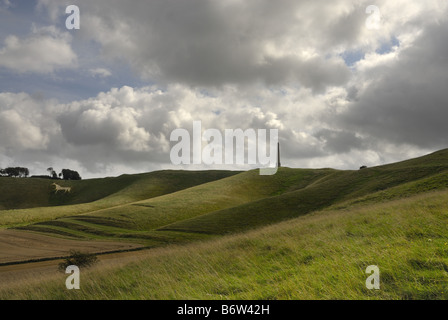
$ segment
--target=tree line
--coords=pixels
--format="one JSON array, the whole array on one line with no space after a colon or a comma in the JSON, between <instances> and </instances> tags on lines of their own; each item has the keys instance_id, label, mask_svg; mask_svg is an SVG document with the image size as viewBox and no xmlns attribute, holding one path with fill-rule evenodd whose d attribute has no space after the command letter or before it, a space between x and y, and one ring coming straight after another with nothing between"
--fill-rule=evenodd
<instances>
[{"instance_id":1,"label":"tree line","mask_svg":"<svg viewBox=\"0 0 448 320\"><path fill-rule=\"evenodd\" d=\"M49 175L31 176L31 178L40 178L70 180L80 180L82 179L78 172L73 170L67 169L63 169L59 174L51 167L46 170L49 172ZM28 168L22 167L10 167L3 169L0 168L0 176L5 177L28 178L30 173Z\"/></svg>"},{"instance_id":2,"label":"tree line","mask_svg":"<svg viewBox=\"0 0 448 320\"><path fill-rule=\"evenodd\" d=\"M28 168L20 167L7 167L9 168L1 169L0 170L0 174L1 176L16 177L27 177L29 176L29 172Z\"/></svg>"}]
</instances>

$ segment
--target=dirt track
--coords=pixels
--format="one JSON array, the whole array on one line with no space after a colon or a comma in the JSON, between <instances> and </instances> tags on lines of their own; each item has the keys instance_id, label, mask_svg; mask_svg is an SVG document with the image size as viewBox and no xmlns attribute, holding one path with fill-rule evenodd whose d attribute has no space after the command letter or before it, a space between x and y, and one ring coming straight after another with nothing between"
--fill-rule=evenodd
<instances>
[{"instance_id":1,"label":"dirt track","mask_svg":"<svg viewBox=\"0 0 448 320\"><path fill-rule=\"evenodd\" d=\"M49 260L51 261L46 261L0 266L0 289L3 287L7 287L11 288L11 286L18 285L41 279L50 279L62 273L58 269L58 264L63 260ZM139 250L141 251L123 252L106 254L97 256L99 261L97 266L101 268L103 266L119 266L134 261L138 260L147 253L146 250ZM63 279L65 279L66 275L62 275Z\"/></svg>"},{"instance_id":2,"label":"dirt track","mask_svg":"<svg viewBox=\"0 0 448 320\"><path fill-rule=\"evenodd\" d=\"M0 264L15 262L27 261L36 259L60 257L68 255L69 249L76 249L84 252L101 253L122 250L136 249L143 246L138 244L117 242L101 241L84 241L63 239L41 235L29 232L14 230L0 230ZM62 260L51 260L44 261L6 265L0 265L0 286L20 280L21 281L43 275L54 274L57 270L58 263ZM105 254L97 256L101 263L111 263L115 261L131 260L140 256L142 252L139 251L135 252L125 252Z\"/></svg>"},{"instance_id":3,"label":"dirt track","mask_svg":"<svg viewBox=\"0 0 448 320\"><path fill-rule=\"evenodd\" d=\"M74 249L84 252L95 253L107 252L119 250L127 250L142 247L141 245L133 243L114 242L106 241L88 241L72 240L53 237L23 231L13 230L0 230L0 264L32 260L46 258L60 257L68 255L69 250Z\"/></svg>"}]
</instances>

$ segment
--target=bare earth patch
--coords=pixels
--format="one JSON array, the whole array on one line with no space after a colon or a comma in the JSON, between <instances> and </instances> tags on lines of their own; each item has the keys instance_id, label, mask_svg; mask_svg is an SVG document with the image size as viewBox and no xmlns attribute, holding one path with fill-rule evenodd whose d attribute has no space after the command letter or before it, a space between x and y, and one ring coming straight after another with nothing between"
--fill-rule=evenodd
<instances>
[{"instance_id":1,"label":"bare earth patch","mask_svg":"<svg viewBox=\"0 0 448 320\"><path fill-rule=\"evenodd\" d=\"M91 253L101 253L122 250L127 250L142 247L142 245L133 243L114 242L106 241L86 241L65 239L47 236L34 233L16 230L0 230L0 264L32 260L46 258L53 258L67 256L71 249Z\"/></svg>"},{"instance_id":2,"label":"bare earth patch","mask_svg":"<svg viewBox=\"0 0 448 320\"><path fill-rule=\"evenodd\" d=\"M3 288L8 288L14 290L15 286L19 287L22 285L33 285L33 283L38 283L44 278L46 282L52 279L57 279L63 284L67 276L68 275L58 270L58 264L64 260L59 259L58 260L54 260L8 265L0 266L0 290ZM138 250L140 251L123 252L111 253L98 256L98 264L92 268L101 268L121 266L133 261L138 261L147 254L147 250Z\"/></svg>"}]
</instances>

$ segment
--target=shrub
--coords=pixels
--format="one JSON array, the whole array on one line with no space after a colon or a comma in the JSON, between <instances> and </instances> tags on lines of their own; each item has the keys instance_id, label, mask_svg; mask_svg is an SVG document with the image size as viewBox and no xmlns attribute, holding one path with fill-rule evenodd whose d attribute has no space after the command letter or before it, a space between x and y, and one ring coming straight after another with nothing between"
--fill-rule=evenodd
<instances>
[{"instance_id":1,"label":"shrub","mask_svg":"<svg viewBox=\"0 0 448 320\"><path fill-rule=\"evenodd\" d=\"M86 268L91 266L95 264L98 260L95 254L85 253L75 250L70 250L70 256L66 258L65 259L64 261L59 264L59 270L64 271L65 273L66 268L71 265L75 265L80 268L86 267Z\"/></svg>"}]
</instances>

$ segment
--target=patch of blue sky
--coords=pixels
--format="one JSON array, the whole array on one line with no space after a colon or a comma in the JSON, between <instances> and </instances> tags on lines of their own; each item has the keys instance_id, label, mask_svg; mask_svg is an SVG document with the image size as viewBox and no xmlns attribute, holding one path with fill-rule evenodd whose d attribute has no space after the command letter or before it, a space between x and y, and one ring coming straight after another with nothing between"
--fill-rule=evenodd
<instances>
[{"instance_id":1,"label":"patch of blue sky","mask_svg":"<svg viewBox=\"0 0 448 320\"><path fill-rule=\"evenodd\" d=\"M377 54L381 54L381 55L389 53L394 50L393 49L393 48L399 46L400 44L398 39L394 36L390 38L390 40L381 44L381 45L376 51Z\"/></svg>"},{"instance_id":2,"label":"patch of blue sky","mask_svg":"<svg viewBox=\"0 0 448 320\"><path fill-rule=\"evenodd\" d=\"M354 66L357 62L365 58L365 53L364 51L360 49L355 49L357 50L349 50L344 52L340 55L343 59L346 65L350 67ZM381 43L379 47L375 50L376 53L381 55L389 53L393 51L394 49L393 48L400 45L399 40L394 36L387 41L382 43Z\"/></svg>"},{"instance_id":3,"label":"patch of blue sky","mask_svg":"<svg viewBox=\"0 0 448 320\"><path fill-rule=\"evenodd\" d=\"M20 36L25 35L29 33L31 29L33 24L38 25L47 25L41 14L37 13L34 5L34 1L13 1L10 7L0 9L0 40L4 40L7 36L12 35Z\"/></svg>"},{"instance_id":4,"label":"patch of blue sky","mask_svg":"<svg viewBox=\"0 0 448 320\"><path fill-rule=\"evenodd\" d=\"M356 49L358 50L351 50L343 52L341 55L344 61L347 66L351 67L357 62L365 58L365 52L360 49Z\"/></svg>"},{"instance_id":5,"label":"patch of blue sky","mask_svg":"<svg viewBox=\"0 0 448 320\"><path fill-rule=\"evenodd\" d=\"M153 83L139 80L131 70L128 65L120 65L111 70L111 75L107 77L94 76L87 69L70 69L60 70L50 74L23 73L21 74L5 68L0 68L0 92L25 92L31 94L36 94L48 99L56 99L62 103L67 103L75 100L86 99L97 96L99 92L106 92L113 88L120 88L126 85L134 88L152 85Z\"/></svg>"}]
</instances>

